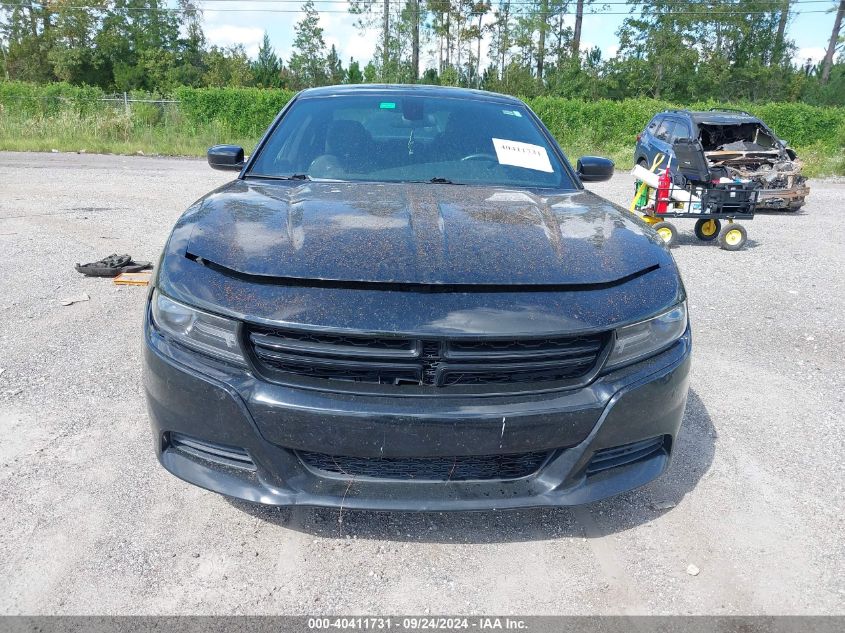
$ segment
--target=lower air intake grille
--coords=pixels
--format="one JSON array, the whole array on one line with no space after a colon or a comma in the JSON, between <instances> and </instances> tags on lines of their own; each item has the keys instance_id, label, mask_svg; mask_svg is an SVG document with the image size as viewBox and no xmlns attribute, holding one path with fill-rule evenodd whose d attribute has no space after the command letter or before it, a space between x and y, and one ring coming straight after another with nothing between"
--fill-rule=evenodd
<instances>
[{"instance_id":1,"label":"lower air intake grille","mask_svg":"<svg viewBox=\"0 0 845 633\"><path fill-rule=\"evenodd\" d=\"M589 463L587 469L587 475L593 474L646 459L657 453L664 451L665 436L658 437L616 447L602 449L596 452Z\"/></svg>"},{"instance_id":2,"label":"lower air intake grille","mask_svg":"<svg viewBox=\"0 0 845 633\"><path fill-rule=\"evenodd\" d=\"M189 456L229 467L251 470L256 470L255 464L245 450L240 448L221 445L176 433L169 433L169 447Z\"/></svg>"},{"instance_id":3,"label":"lower air intake grille","mask_svg":"<svg viewBox=\"0 0 845 633\"><path fill-rule=\"evenodd\" d=\"M536 452L506 455L438 457L378 458L367 458L329 455L320 453L298 451L298 455L304 464L313 469L353 477L365 477L381 479L406 480L453 481L515 479L530 475L537 471L548 457L549 452Z\"/></svg>"}]
</instances>

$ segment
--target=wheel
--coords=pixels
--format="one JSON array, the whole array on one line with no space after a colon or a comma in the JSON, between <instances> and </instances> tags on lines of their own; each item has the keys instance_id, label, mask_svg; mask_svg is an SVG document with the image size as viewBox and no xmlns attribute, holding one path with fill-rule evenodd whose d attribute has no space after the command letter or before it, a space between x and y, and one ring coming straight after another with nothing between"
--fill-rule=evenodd
<instances>
[{"instance_id":1,"label":"wheel","mask_svg":"<svg viewBox=\"0 0 845 633\"><path fill-rule=\"evenodd\" d=\"M698 239L707 242L711 241L717 238L721 230L721 222L717 219L708 219L702 218L696 222L694 231Z\"/></svg>"},{"instance_id":2,"label":"wheel","mask_svg":"<svg viewBox=\"0 0 845 633\"><path fill-rule=\"evenodd\" d=\"M719 245L723 249L731 251L737 251L743 247L747 240L747 233L745 228L741 224L732 223L723 227L718 236Z\"/></svg>"},{"instance_id":3,"label":"wheel","mask_svg":"<svg viewBox=\"0 0 845 633\"><path fill-rule=\"evenodd\" d=\"M662 221L652 225L652 227L663 240L667 246L671 247L677 244L678 238L678 232L676 228L671 222Z\"/></svg>"}]
</instances>

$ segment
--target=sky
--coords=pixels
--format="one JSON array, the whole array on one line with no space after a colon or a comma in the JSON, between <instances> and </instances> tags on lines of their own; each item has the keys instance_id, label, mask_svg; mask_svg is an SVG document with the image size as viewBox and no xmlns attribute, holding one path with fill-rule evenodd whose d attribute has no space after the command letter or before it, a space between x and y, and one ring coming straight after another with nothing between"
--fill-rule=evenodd
<instances>
[{"instance_id":1,"label":"sky","mask_svg":"<svg viewBox=\"0 0 845 633\"><path fill-rule=\"evenodd\" d=\"M200 0L204 15L204 30L209 44L221 46L243 44L251 58L255 57L266 29L276 53L286 62L290 58L294 33L293 27L302 17L299 8L304 0ZM335 45L346 66L352 56L364 65L372 58L378 35L374 29L363 33L356 25L356 16L349 14L346 0L315 0L327 47ZM822 11L836 6L839 0L797 0L788 28L788 36L795 41L797 52L795 58L796 63L802 63L808 58L816 62L823 58L835 16ZM582 41L585 48L600 46L604 59L615 55L618 47L616 32L626 16L628 8L622 0L608 0L603 13L600 8L592 9L597 12L585 16L582 29ZM434 61L425 51L421 56L422 70ZM482 62L486 60L487 41L482 46Z\"/></svg>"}]
</instances>

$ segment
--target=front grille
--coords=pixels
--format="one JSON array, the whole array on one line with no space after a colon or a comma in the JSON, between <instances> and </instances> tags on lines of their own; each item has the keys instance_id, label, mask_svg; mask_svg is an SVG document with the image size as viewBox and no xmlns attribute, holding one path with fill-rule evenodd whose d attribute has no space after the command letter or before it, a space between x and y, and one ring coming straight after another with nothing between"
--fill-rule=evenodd
<instances>
[{"instance_id":1,"label":"front grille","mask_svg":"<svg viewBox=\"0 0 845 633\"><path fill-rule=\"evenodd\" d=\"M641 441L596 451L587 467L587 476L603 471L644 460L665 449L665 435Z\"/></svg>"},{"instance_id":2,"label":"front grille","mask_svg":"<svg viewBox=\"0 0 845 633\"><path fill-rule=\"evenodd\" d=\"M595 367L609 336L604 334L581 336L511 339L452 339L443 340L396 337L314 333L256 326L249 329L249 340L258 366L272 376L300 376L314 379L383 385L430 387L452 387L486 385L546 385L576 381L588 375Z\"/></svg>"},{"instance_id":3,"label":"front grille","mask_svg":"<svg viewBox=\"0 0 845 633\"><path fill-rule=\"evenodd\" d=\"M540 468L548 456L549 452L535 452L505 455L387 458L371 458L329 455L315 452L297 451L299 458L307 466L312 469L350 477L364 477L377 479L447 481L488 480L515 479L533 474Z\"/></svg>"}]
</instances>

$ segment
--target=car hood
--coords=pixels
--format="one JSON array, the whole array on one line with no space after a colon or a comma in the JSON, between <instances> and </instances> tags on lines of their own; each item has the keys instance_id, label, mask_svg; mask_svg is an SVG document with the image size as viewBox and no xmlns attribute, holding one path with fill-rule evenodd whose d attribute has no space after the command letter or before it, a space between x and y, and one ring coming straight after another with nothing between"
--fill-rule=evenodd
<instances>
[{"instance_id":1,"label":"car hood","mask_svg":"<svg viewBox=\"0 0 845 633\"><path fill-rule=\"evenodd\" d=\"M397 184L238 180L210 194L181 220L190 231L185 255L232 275L255 277L262 281L304 281L492 286L614 284L654 268L670 256L643 224L599 196L585 191L548 195L497 187L403 183Z\"/></svg>"}]
</instances>

